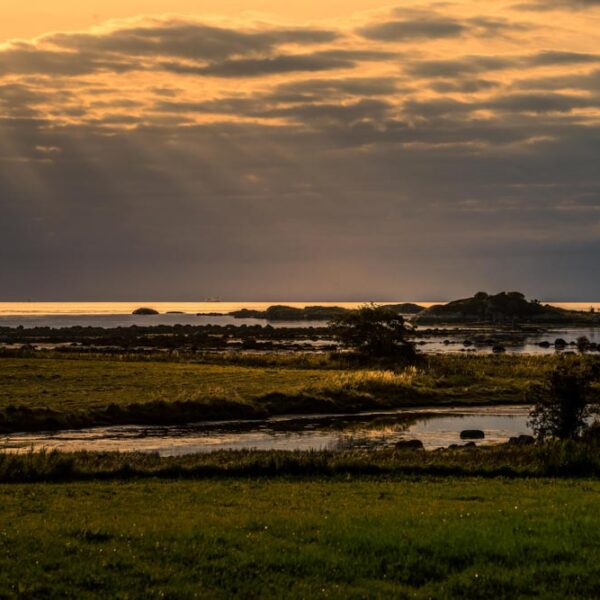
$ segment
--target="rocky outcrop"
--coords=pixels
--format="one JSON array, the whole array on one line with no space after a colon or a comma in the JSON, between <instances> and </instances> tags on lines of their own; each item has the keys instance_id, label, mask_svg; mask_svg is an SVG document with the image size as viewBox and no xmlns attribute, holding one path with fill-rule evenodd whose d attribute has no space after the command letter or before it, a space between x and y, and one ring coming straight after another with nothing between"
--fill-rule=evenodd
<instances>
[{"instance_id":1,"label":"rocky outcrop","mask_svg":"<svg viewBox=\"0 0 600 600\"><path fill-rule=\"evenodd\" d=\"M589 324L599 322L597 314L579 311L565 310L535 301L528 301L521 292L504 292L494 295L490 295L484 292L479 292L472 297L453 301L443 305L435 305L425 310L416 316L415 322L424 323L446 322L451 323L506 323L510 324L525 323L552 323L557 324L576 323Z\"/></svg>"},{"instance_id":2,"label":"rocky outcrop","mask_svg":"<svg viewBox=\"0 0 600 600\"><path fill-rule=\"evenodd\" d=\"M396 443L395 446L396 449L406 449L421 450L425 448L421 440L414 439L412 440L401 440Z\"/></svg>"},{"instance_id":3,"label":"rocky outcrop","mask_svg":"<svg viewBox=\"0 0 600 600\"><path fill-rule=\"evenodd\" d=\"M485 433L481 430L463 430L460 434L460 438L464 440L468 440L483 439L485 438Z\"/></svg>"},{"instance_id":4,"label":"rocky outcrop","mask_svg":"<svg viewBox=\"0 0 600 600\"><path fill-rule=\"evenodd\" d=\"M530 435L520 435L518 436L510 437L508 443L511 445L517 445L522 446L527 445L531 445L535 443L535 438Z\"/></svg>"},{"instance_id":5,"label":"rocky outcrop","mask_svg":"<svg viewBox=\"0 0 600 600\"><path fill-rule=\"evenodd\" d=\"M142 307L133 311L132 315L144 315L148 316L151 315L156 315L160 314L159 312L154 309L146 307Z\"/></svg>"}]
</instances>

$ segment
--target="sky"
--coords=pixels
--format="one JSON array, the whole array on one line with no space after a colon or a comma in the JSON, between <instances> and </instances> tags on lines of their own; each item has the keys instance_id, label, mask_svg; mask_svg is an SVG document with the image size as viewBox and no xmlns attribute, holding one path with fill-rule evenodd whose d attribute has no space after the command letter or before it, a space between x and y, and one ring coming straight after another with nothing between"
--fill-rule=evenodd
<instances>
[{"instance_id":1,"label":"sky","mask_svg":"<svg viewBox=\"0 0 600 600\"><path fill-rule=\"evenodd\" d=\"M600 0L553 0L377 3L357 0L298 1L86 0L29 0L0 7L0 300L201 300L209 296L233 300L443 300L485 291L516 290L547 300L600 300Z\"/></svg>"}]
</instances>

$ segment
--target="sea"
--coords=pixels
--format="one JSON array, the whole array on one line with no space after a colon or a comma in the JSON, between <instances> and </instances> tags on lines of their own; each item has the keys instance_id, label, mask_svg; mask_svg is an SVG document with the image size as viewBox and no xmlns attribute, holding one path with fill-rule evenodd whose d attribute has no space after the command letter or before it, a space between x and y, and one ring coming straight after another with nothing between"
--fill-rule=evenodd
<instances>
[{"instance_id":1,"label":"sea","mask_svg":"<svg viewBox=\"0 0 600 600\"><path fill-rule=\"evenodd\" d=\"M230 312L242 309L263 310L275 304L301 308L314 305L354 308L365 304L364 301L351 302L313 301L308 302L288 301L266 301L262 302L240 301L159 302L149 301L122 302L0 302L0 327L58 327L81 326L104 327L125 327L133 325L189 325L265 324L266 321L259 319L238 319L228 316ZM600 302L547 302L551 305L569 309L586 311L592 308L600 311ZM375 301L376 304L393 304L407 302L414 302L425 307L444 303L444 301ZM141 307L148 307L157 310L159 315L132 315L133 311ZM305 322L299 323L282 323L277 325L293 326L322 325L322 322Z\"/></svg>"}]
</instances>

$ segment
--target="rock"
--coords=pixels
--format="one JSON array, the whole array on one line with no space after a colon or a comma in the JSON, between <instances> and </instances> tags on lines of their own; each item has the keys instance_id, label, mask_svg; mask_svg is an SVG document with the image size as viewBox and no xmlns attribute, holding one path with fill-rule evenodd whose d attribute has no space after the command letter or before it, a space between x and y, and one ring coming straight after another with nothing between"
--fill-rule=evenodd
<instances>
[{"instance_id":1,"label":"rock","mask_svg":"<svg viewBox=\"0 0 600 600\"><path fill-rule=\"evenodd\" d=\"M497 344L493 346L492 351L493 353L497 354L504 353L506 352L506 348L503 345Z\"/></svg>"},{"instance_id":2,"label":"rock","mask_svg":"<svg viewBox=\"0 0 600 600\"><path fill-rule=\"evenodd\" d=\"M535 443L535 438L530 435L520 435L518 436L510 437L508 443L511 445L531 445Z\"/></svg>"},{"instance_id":3,"label":"rock","mask_svg":"<svg viewBox=\"0 0 600 600\"><path fill-rule=\"evenodd\" d=\"M245 350L253 349L251 350L258 349L260 346L256 340L257 339L251 338L247 338L242 341L242 346L241 344L242 349L247 349Z\"/></svg>"},{"instance_id":4,"label":"rock","mask_svg":"<svg viewBox=\"0 0 600 600\"><path fill-rule=\"evenodd\" d=\"M463 439L473 440L476 439L483 439L485 438L485 434L483 431L479 430L463 430L460 434L460 438Z\"/></svg>"},{"instance_id":5,"label":"rock","mask_svg":"<svg viewBox=\"0 0 600 600\"><path fill-rule=\"evenodd\" d=\"M475 442L471 441L466 443L461 447L465 448L469 448L476 447L476 446Z\"/></svg>"},{"instance_id":6,"label":"rock","mask_svg":"<svg viewBox=\"0 0 600 600\"><path fill-rule=\"evenodd\" d=\"M142 307L133 311L132 315L156 315L160 314L159 312L154 309L146 307Z\"/></svg>"},{"instance_id":7,"label":"rock","mask_svg":"<svg viewBox=\"0 0 600 600\"><path fill-rule=\"evenodd\" d=\"M443 304L434 305L422 311L415 317L415 321L424 324L447 323L526 323L530 322L545 323L596 323L596 315L581 311L572 311L546 305L536 300L528 301L522 293L516 292L502 292L495 295L480 292L469 298L456 300Z\"/></svg>"},{"instance_id":8,"label":"rock","mask_svg":"<svg viewBox=\"0 0 600 600\"><path fill-rule=\"evenodd\" d=\"M554 343L554 346L557 348L565 348L567 345L567 341L561 338L557 338Z\"/></svg>"},{"instance_id":9,"label":"rock","mask_svg":"<svg viewBox=\"0 0 600 600\"><path fill-rule=\"evenodd\" d=\"M396 449L406 449L421 450L425 448L421 440L416 439L411 440L401 440L396 443L395 446Z\"/></svg>"},{"instance_id":10,"label":"rock","mask_svg":"<svg viewBox=\"0 0 600 600\"><path fill-rule=\"evenodd\" d=\"M547 341L543 341L539 343L538 346L542 348L548 348L551 346L550 342Z\"/></svg>"}]
</instances>

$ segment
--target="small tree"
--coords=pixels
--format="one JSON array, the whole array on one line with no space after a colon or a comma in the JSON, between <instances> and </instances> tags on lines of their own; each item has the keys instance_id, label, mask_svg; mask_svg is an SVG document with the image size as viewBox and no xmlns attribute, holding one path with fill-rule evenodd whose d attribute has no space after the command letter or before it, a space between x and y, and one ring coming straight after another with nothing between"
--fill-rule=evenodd
<instances>
[{"instance_id":1,"label":"small tree","mask_svg":"<svg viewBox=\"0 0 600 600\"><path fill-rule=\"evenodd\" d=\"M391 310L370 304L349 312L338 317L330 323L336 339L341 345L367 357L374 358L394 358L408 361L414 359L416 354L414 344L406 339L409 331L402 316Z\"/></svg>"},{"instance_id":2,"label":"small tree","mask_svg":"<svg viewBox=\"0 0 600 600\"><path fill-rule=\"evenodd\" d=\"M550 375L547 383L536 392L537 400L529 416L529 424L538 438L542 441L549 437L555 437L561 439L573 439L581 436L587 427L587 421L592 412L589 400L589 392L592 373L579 363L565 363L557 367Z\"/></svg>"}]
</instances>

